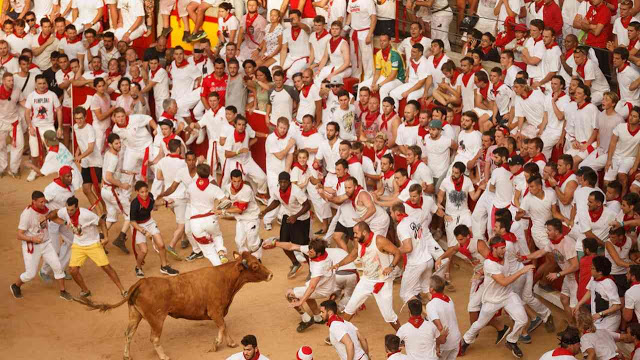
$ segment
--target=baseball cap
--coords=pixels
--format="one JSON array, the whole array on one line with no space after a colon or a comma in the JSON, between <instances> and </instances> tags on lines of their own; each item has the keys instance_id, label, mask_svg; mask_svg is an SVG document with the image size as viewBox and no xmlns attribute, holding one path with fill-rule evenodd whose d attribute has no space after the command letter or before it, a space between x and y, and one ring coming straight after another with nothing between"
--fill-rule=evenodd
<instances>
[{"instance_id":1,"label":"baseball cap","mask_svg":"<svg viewBox=\"0 0 640 360\"><path fill-rule=\"evenodd\" d=\"M509 159L508 164L511 166L520 165L524 165L525 162L524 161L523 157L519 155L514 155Z\"/></svg>"},{"instance_id":2,"label":"baseball cap","mask_svg":"<svg viewBox=\"0 0 640 360\"><path fill-rule=\"evenodd\" d=\"M431 128L442 129L442 122L439 120L431 120L429 124L430 129Z\"/></svg>"},{"instance_id":3,"label":"baseball cap","mask_svg":"<svg viewBox=\"0 0 640 360\"><path fill-rule=\"evenodd\" d=\"M343 85L343 81L339 79L335 78L333 78L330 82L331 85Z\"/></svg>"},{"instance_id":4,"label":"baseball cap","mask_svg":"<svg viewBox=\"0 0 640 360\"><path fill-rule=\"evenodd\" d=\"M59 144L59 140L58 139L55 131L51 130L48 130L44 132L43 137L45 141L48 146L55 146Z\"/></svg>"},{"instance_id":5,"label":"baseball cap","mask_svg":"<svg viewBox=\"0 0 640 360\"><path fill-rule=\"evenodd\" d=\"M173 123L169 120L165 119L158 122L158 126L162 126L165 125L171 127L169 128L173 128Z\"/></svg>"},{"instance_id":6,"label":"baseball cap","mask_svg":"<svg viewBox=\"0 0 640 360\"><path fill-rule=\"evenodd\" d=\"M313 360L313 355L312 348L308 346L302 346L298 351L296 357L297 360Z\"/></svg>"},{"instance_id":7,"label":"baseball cap","mask_svg":"<svg viewBox=\"0 0 640 360\"><path fill-rule=\"evenodd\" d=\"M516 24L514 31L527 32L528 30L525 24L519 23L521 24Z\"/></svg>"}]
</instances>

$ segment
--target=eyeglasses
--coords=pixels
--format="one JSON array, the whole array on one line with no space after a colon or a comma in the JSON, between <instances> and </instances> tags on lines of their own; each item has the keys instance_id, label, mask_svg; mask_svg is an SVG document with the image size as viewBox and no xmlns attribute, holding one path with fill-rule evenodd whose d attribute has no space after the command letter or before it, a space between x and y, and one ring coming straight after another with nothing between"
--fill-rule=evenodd
<instances>
[{"instance_id":1,"label":"eyeglasses","mask_svg":"<svg viewBox=\"0 0 640 360\"><path fill-rule=\"evenodd\" d=\"M34 22L37 20L34 18L28 18L30 19L25 19L26 22Z\"/></svg>"}]
</instances>

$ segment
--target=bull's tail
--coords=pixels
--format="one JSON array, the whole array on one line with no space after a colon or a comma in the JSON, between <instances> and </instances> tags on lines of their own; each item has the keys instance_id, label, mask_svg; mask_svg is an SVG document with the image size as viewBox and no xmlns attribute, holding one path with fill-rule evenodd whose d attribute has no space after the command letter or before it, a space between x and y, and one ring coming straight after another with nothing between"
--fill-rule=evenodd
<instances>
[{"instance_id":1,"label":"bull's tail","mask_svg":"<svg viewBox=\"0 0 640 360\"><path fill-rule=\"evenodd\" d=\"M73 300L88 307L90 311L91 310L98 310L101 312L106 312L113 309L117 308L124 304L125 302L129 302L129 304L133 304L138 294L137 293L142 281L137 281L129 290L127 296L118 302L113 304L106 304L94 303L90 300L86 299L81 299L74 297Z\"/></svg>"}]
</instances>

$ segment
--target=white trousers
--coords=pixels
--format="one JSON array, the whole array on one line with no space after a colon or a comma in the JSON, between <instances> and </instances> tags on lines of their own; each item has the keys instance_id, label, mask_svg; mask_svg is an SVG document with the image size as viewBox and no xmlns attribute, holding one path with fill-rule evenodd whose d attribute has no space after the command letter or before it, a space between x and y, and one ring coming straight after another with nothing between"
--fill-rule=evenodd
<instances>
[{"instance_id":1,"label":"white trousers","mask_svg":"<svg viewBox=\"0 0 640 360\"><path fill-rule=\"evenodd\" d=\"M546 157L547 159L551 159L553 148L559 141L562 134L562 129L558 130L554 129L546 128L543 132L540 137L543 142L543 148L542 152ZM544 169L540 169L541 172Z\"/></svg>"},{"instance_id":2,"label":"white trousers","mask_svg":"<svg viewBox=\"0 0 640 360\"><path fill-rule=\"evenodd\" d=\"M255 162L252 158L250 158L242 162L237 161L233 159L226 159L224 167L222 182L222 187L223 187L230 183L230 174L232 170L237 169L241 170L245 179L251 182L256 193L263 194L267 194L267 178L264 172Z\"/></svg>"},{"instance_id":3,"label":"white trousers","mask_svg":"<svg viewBox=\"0 0 640 360\"><path fill-rule=\"evenodd\" d=\"M459 350L459 348L454 348L456 349L448 350L442 350L438 359L441 360L455 360L457 357Z\"/></svg>"},{"instance_id":4,"label":"white trousers","mask_svg":"<svg viewBox=\"0 0 640 360\"><path fill-rule=\"evenodd\" d=\"M105 137L106 135L105 130L100 129L96 127L94 127L95 133L95 148L101 156L106 149L105 148ZM97 120L94 120L94 124L95 124Z\"/></svg>"},{"instance_id":5,"label":"white trousers","mask_svg":"<svg viewBox=\"0 0 640 360\"><path fill-rule=\"evenodd\" d=\"M195 89L185 94L181 94L175 99L178 107L178 111L175 117L182 117L180 118L190 117L190 110L194 109L199 102L201 102L200 93L200 89Z\"/></svg>"},{"instance_id":6,"label":"white trousers","mask_svg":"<svg viewBox=\"0 0 640 360\"><path fill-rule=\"evenodd\" d=\"M212 243L206 244L199 244L201 251L205 258L206 258L211 262L213 266L217 266L222 265L218 252L221 251L226 254L226 249L223 244L222 235L214 238Z\"/></svg>"},{"instance_id":7,"label":"white trousers","mask_svg":"<svg viewBox=\"0 0 640 360\"><path fill-rule=\"evenodd\" d=\"M345 308L344 312L350 315L355 314L356 310L364 303L369 296L373 295L385 322L392 323L396 322L398 319L397 315L393 309L393 279L390 278L385 281L378 281L365 278L361 278L356 286L350 299ZM385 283L377 294L373 293L375 284L382 282Z\"/></svg>"},{"instance_id":8,"label":"white trousers","mask_svg":"<svg viewBox=\"0 0 640 360\"><path fill-rule=\"evenodd\" d=\"M449 215L452 217L452 221L448 222L445 222L445 230L447 238L447 243L448 247L459 245L455 237L454 232L455 228L459 225L465 225L468 227L472 227L471 212L468 210L460 215Z\"/></svg>"},{"instance_id":9,"label":"white trousers","mask_svg":"<svg viewBox=\"0 0 640 360\"><path fill-rule=\"evenodd\" d=\"M521 299L524 304L527 305L539 315L546 322L551 313L550 309L542 303L539 299L534 296L533 291L533 272L529 272L524 275L520 276L512 285L512 291L520 296Z\"/></svg>"},{"instance_id":10,"label":"white trousers","mask_svg":"<svg viewBox=\"0 0 640 360\"><path fill-rule=\"evenodd\" d=\"M493 192L488 191L484 191L480 197L476 205L472 214L472 233L475 238L480 239L484 239L484 235L487 230L488 226L488 221L490 221L490 216L493 204L492 206L495 195ZM489 229L489 235L492 233L492 229Z\"/></svg>"},{"instance_id":11,"label":"white trousers","mask_svg":"<svg viewBox=\"0 0 640 360\"><path fill-rule=\"evenodd\" d=\"M64 271L69 265L71 254L71 248L74 236L68 226L58 224L54 222L49 222L48 225L49 236L53 247L58 255L60 265ZM42 266L41 271L46 274L50 273L52 269L51 265L45 261ZM60 238L62 238L62 243L60 242Z\"/></svg>"},{"instance_id":12,"label":"white trousers","mask_svg":"<svg viewBox=\"0 0 640 360\"><path fill-rule=\"evenodd\" d=\"M247 251L251 252L256 258L261 259L263 251L260 245L259 226L259 219L254 220L237 220L236 225L236 232L235 239L237 250L240 253Z\"/></svg>"},{"instance_id":13,"label":"white trousers","mask_svg":"<svg viewBox=\"0 0 640 360\"><path fill-rule=\"evenodd\" d=\"M279 190L278 182L278 178L279 174L274 172L269 171L266 176L267 180L267 185L270 196L269 203L275 199L275 195ZM264 224L270 224L277 218L282 218L279 216L282 208L282 206L277 207L277 208L272 210L264 215L263 220Z\"/></svg>"},{"instance_id":14,"label":"white trousers","mask_svg":"<svg viewBox=\"0 0 640 360\"><path fill-rule=\"evenodd\" d=\"M356 48L352 41L353 37L349 35L350 47L350 57L352 64L352 76L360 79L362 74L364 79L372 78L374 73L373 36L371 44L366 44L366 39L367 35L370 30L357 31L358 47L358 53L356 56ZM355 62L360 58L361 65ZM364 85L360 85L361 88Z\"/></svg>"},{"instance_id":15,"label":"white trousers","mask_svg":"<svg viewBox=\"0 0 640 360\"><path fill-rule=\"evenodd\" d=\"M185 233L190 244L193 252L200 254L202 251L200 248L199 243L194 239L193 234L191 228L191 221L188 219L186 219L185 224ZM191 209L190 202L187 202L187 204L185 210L185 214L189 214L191 213Z\"/></svg>"},{"instance_id":16,"label":"white trousers","mask_svg":"<svg viewBox=\"0 0 640 360\"><path fill-rule=\"evenodd\" d=\"M606 150L603 151L602 149L598 148L586 157L580 164L581 167L589 167L597 172L604 169L607 159L607 155Z\"/></svg>"},{"instance_id":17,"label":"white trousers","mask_svg":"<svg viewBox=\"0 0 640 360\"><path fill-rule=\"evenodd\" d=\"M20 167L22 154L24 147L24 138L22 128L20 121L17 121L16 135L14 139L12 126L9 126L9 130L0 130L0 173L4 172L7 168L13 173L17 173ZM6 143L8 138L10 138L10 142ZM15 139L15 147L13 144Z\"/></svg>"},{"instance_id":18,"label":"white trousers","mask_svg":"<svg viewBox=\"0 0 640 360\"><path fill-rule=\"evenodd\" d=\"M301 72L307 68L309 57L295 58L289 55L287 55L284 61L283 69L286 71L287 78L292 80L294 74Z\"/></svg>"},{"instance_id":19,"label":"white trousers","mask_svg":"<svg viewBox=\"0 0 640 360\"><path fill-rule=\"evenodd\" d=\"M325 66L320 70L316 76L315 80L318 83L320 83L325 79L333 72L335 68L333 65L330 64ZM345 78L350 77L352 73L352 68L348 66L345 70L333 76L332 79L341 80Z\"/></svg>"},{"instance_id":20,"label":"white trousers","mask_svg":"<svg viewBox=\"0 0 640 360\"><path fill-rule=\"evenodd\" d=\"M76 21L72 23L76 28L77 29L77 33L80 34L83 32L83 25L85 25L80 19L76 19ZM90 28L94 29L97 33L100 29L100 24L99 22L90 27Z\"/></svg>"},{"instance_id":21,"label":"white trousers","mask_svg":"<svg viewBox=\"0 0 640 360\"><path fill-rule=\"evenodd\" d=\"M439 39L443 41L445 46L445 51L450 51L451 49L448 32L450 24L453 19L453 13L448 9L432 14L431 29L432 39Z\"/></svg>"},{"instance_id":22,"label":"white trousers","mask_svg":"<svg viewBox=\"0 0 640 360\"><path fill-rule=\"evenodd\" d=\"M336 291L340 291L341 295L340 299L337 304L339 311L343 312L351 297L358 281L358 276L354 273L350 273L338 270L336 273Z\"/></svg>"},{"instance_id":23,"label":"white trousers","mask_svg":"<svg viewBox=\"0 0 640 360\"><path fill-rule=\"evenodd\" d=\"M31 157L36 157L40 156L40 150L38 146L38 141L37 136L29 134L29 145L30 149ZM41 138L42 143L46 145L44 138L44 133L49 130L55 131L54 125L47 125L45 126L37 126L38 131Z\"/></svg>"},{"instance_id":24,"label":"white trousers","mask_svg":"<svg viewBox=\"0 0 640 360\"><path fill-rule=\"evenodd\" d=\"M141 25L132 32L129 37L131 41L132 42L137 39L141 37L144 34L145 30L145 26ZM113 31L115 38L119 40L122 39L125 34L129 29L124 27L120 27L122 28L115 29L115 31Z\"/></svg>"},{"instance_id":25,"label":"white trousers","mask_svg":"<svg viewBox=\"0 0 640 360\"><path fill-rule=\"evenodd\" d=\"M404 85L399 79L395 79L383 85L379 88L379 95L382 100L389 95L391 91L398 87ZM360 83L359 88L366 87L371 88L373 81L373 77L366 79ZM386 77L380 76L378 80L377 84L379 84L386 79ZM357 100L359 100L359 91L358 93Z\"/></svg>"},{"instance_id":26,"label":"white trousers","mask_svg":"<svg viewBox=\"0 0 640 360\"><path fill-rule=\"evenodd\" d=\"M395 100L395 110L398 111L400 102L403 98L402 93L412 88L417 82L408 82L393 88L388 94ZM407 101L413 100L417 100L423 96L424 92L424 86L410 93L406 97Z\"/></svg>"},{"instance_id":27,"label":"white trousers","mask_svg":"<svg viewBox=\"0 0 640 360\"><path fill-rule=\"evenodd\" d=\"M514 321L513 327L506 340L511 343L517 343L522 330L528 321L528 317L521 300L516 293L510 292L507 300L499 304L493 303L483 302L478 319L472 324L468 331L464 334L463 339L467 344L471 344L475 341L478 334L491 320L500 309L504 309Z\"/></svg>"},{"instance_id":28,"label":"white trousers","mask_svg":"<svg viewBox=\"0 0 640 360\"><path fill-rule=\"evenodd\" d=\"M123 213L122 214L125 220L129 220L130 201L129 200L128 192L124 191L119 188L114 189L115 191L115 195L110 186L103 186L101 190L101 196L105 203L107 212L107 216L106 221L109 223L113 223L117 222L119 213ZM119 206L121 205L122 207L122 211ZM119 201L120 205L117 202Z\"/></svg>"},{"instance_id":29,"label":"white trousers","mask_svg":"<svg viewBox=\"0 0 640 360\"><path fill-rule=\"evenodd\" d=\"M315 186L309 182L307 185L307 194L312 204L314 212L318 219L322 221L323 220L331 218L332 215L331 208L328 202L322 198L320 196Z\"/></svg>"},{"instance_id":30,"label":"white trousers","mask_svg":"<svg viewBox=\"0 0 640 360\"><path fill-rule=\"evenodd\" d=\"M428 261L416 264L408 265L405 267L401 282L401 285L399 294L405 304L406 303L417 294L429 292L430 280L434 264L433 258Z\"/></svg>"},{"instance_id":31,"label":"white trousers","mask_svg":"<svg viewBox=\"0 0 640 360\"><path fill-rule=\"evenodd\" d=\"M25 283L30 281L36 276L40 262L41 257L49 264L53 270L55 279L64 279L65 274L51 241L47 240L46 242L39 244L34 244L23 241L22 244L22 250L25 267L25 271L20 276L20 280ZM30 246L33 245L32 252L29 253L28 249L32 247Z\"/></svg>"},{"instance_id":32,"label":"white trousers","mask_svg":"<svg viewBox=\"0 0 640 360\"><path fill-rule=\"evenodd\" d=\"M205 238L213 241L207 244L198 243L199 248L205 257L215 266L221 265L220 257L218 252L222 251L226 254L227 250L224 245L222 234L220 230L218 218L215 216L208 216L189 220L192 235L197 238Z\"/></svg>"}]
</instances>

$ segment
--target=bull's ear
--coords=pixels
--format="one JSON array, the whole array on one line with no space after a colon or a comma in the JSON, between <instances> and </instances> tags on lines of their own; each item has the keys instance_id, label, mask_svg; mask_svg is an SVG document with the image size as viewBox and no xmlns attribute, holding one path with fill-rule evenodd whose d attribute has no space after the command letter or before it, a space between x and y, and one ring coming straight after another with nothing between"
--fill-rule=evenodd
<instances>
[{"instance_id":1,"label":"bull's ear","mask_svg":"<svg viewBox=\"0 0 640 360\"><path fill-rule=\"evenodd\" d=\"M241 257L239 253L235 251L233 251L233 256L235 260L237 260Z\"/></svg>"}]
</instances>

